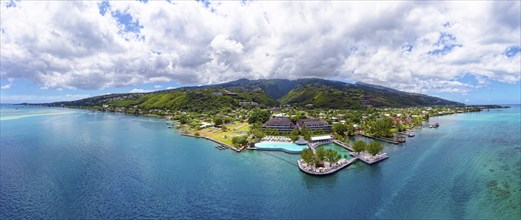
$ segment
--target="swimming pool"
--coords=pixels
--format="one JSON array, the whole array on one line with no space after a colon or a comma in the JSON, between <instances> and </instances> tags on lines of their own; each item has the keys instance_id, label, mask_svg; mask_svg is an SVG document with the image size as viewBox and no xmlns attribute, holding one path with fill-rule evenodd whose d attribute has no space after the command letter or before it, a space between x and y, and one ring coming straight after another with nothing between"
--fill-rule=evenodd
<instances>
[{"instance_id":1,"label":"swimming pool","mask_svg":"<svg viewBox=\"0 0 521 220\"><path fill-rule=\"evenodd\" d=\"M255 144L255 148L259 150L276 150L283 151L287 153L296 154L300 153L303 150L308 148L308 146L306 145L298 145L293 143L281 142L261 142Z\"/></svg>"}]
</instances>

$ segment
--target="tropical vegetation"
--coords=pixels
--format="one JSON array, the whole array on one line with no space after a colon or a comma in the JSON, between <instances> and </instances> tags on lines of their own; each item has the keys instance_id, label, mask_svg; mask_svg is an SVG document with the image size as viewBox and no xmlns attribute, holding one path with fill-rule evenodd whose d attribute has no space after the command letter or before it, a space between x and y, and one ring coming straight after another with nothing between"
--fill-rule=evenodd
<instances>
[{"instance_id":1,"label":"tropical vegetation","mask_svg":"<svg viewBox=\"0 0 521 220\"><path fill-rule=\"evenodd\" d=\"M336 151L332 149L326 149L323 147L319 147L315 149L316 153L315 153L310 149L304 149L300 154L302 160L306 163L310 165L321 165L325 162L333 163L337 162L342 158L340 154Z\"/></svg>"}]
</instances>

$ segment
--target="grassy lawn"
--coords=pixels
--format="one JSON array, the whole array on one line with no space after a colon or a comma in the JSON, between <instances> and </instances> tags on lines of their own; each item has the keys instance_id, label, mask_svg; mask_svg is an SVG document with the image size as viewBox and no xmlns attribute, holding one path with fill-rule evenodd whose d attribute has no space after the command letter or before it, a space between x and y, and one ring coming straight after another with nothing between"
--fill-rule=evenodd
<instances>
[{"instance_id":1,"label":"grassy lawn","mask_svg":"<svg viewBox=\"0 0 521 220\"><path fill-rule=\"evenodd\" d=\"M232 138L236 136L239 136L246 135L249 129L249 124L245 122L237 122L231 125L227 125L225 126L229 129L225 132L224 133L221 129L215 128L206 128L199 131L200 136L207 137L220 141L231 146L233 146L232 142Z\"/></svg>"}]
</instances>

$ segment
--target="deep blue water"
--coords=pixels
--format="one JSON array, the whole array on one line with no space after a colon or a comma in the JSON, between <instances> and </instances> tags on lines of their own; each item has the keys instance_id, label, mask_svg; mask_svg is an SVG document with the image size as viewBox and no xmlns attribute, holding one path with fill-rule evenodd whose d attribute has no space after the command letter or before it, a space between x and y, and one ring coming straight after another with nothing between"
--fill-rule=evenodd
<instances>
[{"instance_id":1,"label":"deep blue water","mask_svg":"<svg viewBox=\"0 0 521 220\"><path fill-rule=\"evenodd\" d=\"M422 128L416 131L416 136L401 145L384 145L390 158L371 167L359 162L329 177L313 177L300 172L295 165L298 156L277 152L250 151L239 154L228 150L219 151L211 141L181 136L167 126L165 121L158 119L79 110L30 107L17 107L2 104L0 114L0 219L25 218L150 218L161 217L186 218L370 218L521 218L521 111L520 107L477 113L468 113L432 118L430 122L439 122L441 126L437 129Z\"/></svg>"}]
</instances>

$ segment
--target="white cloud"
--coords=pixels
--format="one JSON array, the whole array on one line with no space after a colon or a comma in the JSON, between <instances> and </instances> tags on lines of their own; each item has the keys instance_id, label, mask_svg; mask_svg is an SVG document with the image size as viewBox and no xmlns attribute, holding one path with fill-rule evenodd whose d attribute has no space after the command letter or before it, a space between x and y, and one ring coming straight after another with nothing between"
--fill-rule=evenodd
<instances>
[{"instance_id":1,"label":"white cloud","mask_svg":"<svg viewBox=\"0 0 521 220\"><path fill-rule=\"evenodd\" d=\"M211 46L216 52L221 53L226 53L226 52L239 54L243 52L243 46L241 43L234 40L228 39L228 37L224 35L218 35L212 40L210 44Z\"/></svg>"},{"instance_id":2,"label":"white cloud","mask_svg":"<svg viewBox=\"0 0 521 220\"><path fill-rule=\"evenodd\" d=\"M17 7L7 8L3 3L1 17L1 77L24 78L40 83L44 88L95 89L174 81L181 83L200 84L221 82L241 78L291 78L315 77L368 82L414 92L450 92L465 93L488 85L488 81L515 83L521 81L521 52L511 57L504 55L507 48L520 47L520 2L378 2L377 6L372 2L278 2L264 1L211 3L213 11L196 2L158 2L118 1L110 2L112 12L128 13L143 27L138 34L121 32L123 27L109 12L100 16L97 2L38 2L17 2ZM457 81L464 75L474 76L478 84Z\"/></svg>"},{"instance_id":3,"label":"white cloud","mask_svg":"<svg viewBox=\"0 0 521 220\"><path fill-rule=\"evenodd\" d=\"M153 92L153 90L150 90L142 89L135 88L130 91L128 92L131 93L144 93Z\"/></svg>"},{"instance_id":4,"label":"white cloud","mask_svg":"<svg viewBox=\"0 0 521 220\"><path fill-rule=\"evenodd\" d=\"M11 84L7 84L0 87L2 89L10 89L12 85Z\"/></svg>"},{"instance_id":5,"label":"white cloud","mask_svg":"<svg viewBox=\"0 0 521 220\"><path fill-rule=\"evenodd\" d=\"M159 85L154 85L155 90L156 89L159 89L163 86Z\"/></svg>"},{"instance_id":6,"label":"white cloud","mask_svg":"<svg viewBox=\"0 0 521 220\"><path fill-rule=\"evenodd\" d=\"M13 86L14 78L8 78L8 83L4 85L1 86L0 89L5 90L9 89Z\"/></svg>"}]
</instances>

